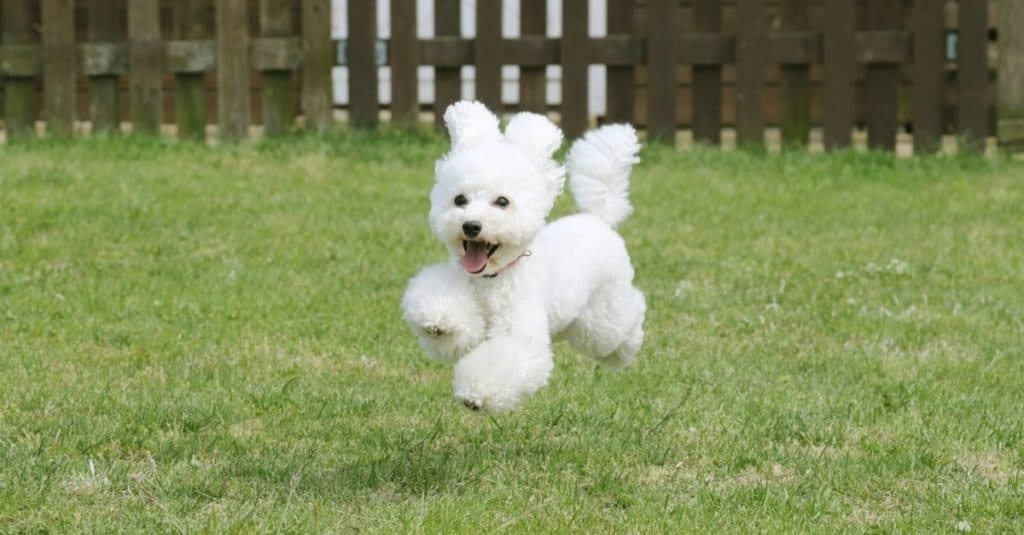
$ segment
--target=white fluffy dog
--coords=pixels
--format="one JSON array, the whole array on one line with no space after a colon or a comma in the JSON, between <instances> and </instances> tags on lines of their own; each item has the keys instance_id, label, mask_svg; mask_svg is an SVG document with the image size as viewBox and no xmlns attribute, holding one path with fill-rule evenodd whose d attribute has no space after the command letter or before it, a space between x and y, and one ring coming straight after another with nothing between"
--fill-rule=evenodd
<instances>
[{"instance_id":1,"label":"white fluffy dog","mask_svg":"<svg viewBox=\"0 0 1024 535\"><path fill-rule=\"evenodd\" d=\"M640 147L633 127L615 124L592 131L574 143L567 158L570 186L580 212L545 225L545 219L563 188L566 170L551 158L562 142L562 132L542 114L520 113L511 118L503 135L497 118L480 103L464 101L449 106L444 117L452 142L451 151L436 163L429 218L432 231L448 247L453 261L426 267L410 281L402 302L404 317L428 355L437 360L454 363L454 396L470 409L486 412L508 411L546 384L553 368L551 339L563 339L608 368L618 369L630 364L643 344L644 295L632 285L634 273L623 239L612 229L633 211L627 197L629 175Z\"/></svg>"}]
</instances>

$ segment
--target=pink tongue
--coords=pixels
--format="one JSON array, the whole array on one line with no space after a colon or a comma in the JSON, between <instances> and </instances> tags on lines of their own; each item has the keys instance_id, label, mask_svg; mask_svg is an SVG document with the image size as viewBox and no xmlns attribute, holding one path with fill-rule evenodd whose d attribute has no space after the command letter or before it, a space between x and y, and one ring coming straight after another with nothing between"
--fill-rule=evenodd
<instances>
[{"instance_id":1,"label":"pink tongue","mask_svg":"<svg viewBox=\"0 0 1024 535\"><path fill-rule=\"evenodd\" d=\"M486 244L482 242L468 242L466 249L466 254L462 257L460 261L463 267L470 273L478 273L484 269L488 261L488 249Z\"/></svg>"}]
</instances>

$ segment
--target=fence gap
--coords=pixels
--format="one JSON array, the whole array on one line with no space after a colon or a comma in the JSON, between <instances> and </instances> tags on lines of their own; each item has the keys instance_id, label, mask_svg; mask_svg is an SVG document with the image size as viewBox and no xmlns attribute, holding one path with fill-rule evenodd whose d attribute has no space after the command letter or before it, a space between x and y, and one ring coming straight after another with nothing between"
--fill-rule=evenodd
<instances>
[{"instance_id":1,"label":"fence gap","mask_svg":"<svg viewBox=\"0 0 1024 535\"><path fill-rule=\"evenodd\" d=\"M74 0L42 0L42 8L43 54L42 54L47 135L68 136L72 134L76 111L75 104L76 91L75 80L78 56L76 47L74 23Z\"/></svg>"},{"instance_id":2,"label":"fence gap","mask_svg":"<svg viewBox=\"0 0 1024 535\"><path fill-rule=\"evenodd\" d=\"M631 122L634 118L635 84L635 68L631 65L607 65L606 70L606 118L608 122ZM618 35L628 37L633 34L633 26L634 4L631 0L608 0L607 11L607 32L609 36Z\"/></svg>"},{"instance_id":3,"label":"fence gap","mask_svg":"<svg viewBox=\"0 0 1024 535\"><path fill-rule=\"evenodd\" d=\"M988 0L960 0L958 24L959 33L957 57L958 77L958 127L963 140L970 146L976 149L982 149L989 130L988 99L988 55L987 51L988 39Z\"/></svg>"},{"instance_id":4,"label":"fence gap","mask_svg":"<svg viewBox=\"0 0 1024 535\"><path fill-rule=\"evenodd\" d=\"M303 112L307 126L319 131L324 131L333 124L333 102L331 70L335 63L336 50L331 39L331 17L330 0L302 0L302 47L303 55L301 100Z\"/></svg>"},{"instance_id":5,"label":"fence gap","mask_svg":"<svg viewBox=\"0 0 1024 535\"><path fill-rule=\"evenodd\" d=\"M648 134L651 139L674 145L677 121L676 92L677 88L676 75L677 35L675 28L676 1L672 0L650 0L648 4L647 53L647 91L648 101L647 112Z\"/></svg>"},{"instance_id":6,"label":"fence gap","mask_svg":"<svg viewBox=\"0 0 1024 535\"><path fill-rule=\"evenodd\" d=\"M100 74L90 74L88 78L89 88L89 113L92 133L109 134L117 133L120 125L120 78L119 73L108 72ZM89 41L107 47L115 47L124 37L124 13L125 5L123 0L90 0L88 4L88 21ZM90 59L86 58L84 63L91 64Z\"/></svg>"},{"instance_id":7,"label":"fence gap","mask_svg":"<svg viewBox=\"0 0 1024 535\"><path fill-rule=\"evenodd\" d=\"M416 124L419 110L417 65L419 60L417 33L416 0L391 0L390 9L391 24L389 57L391 73L391 109L393 122L405 126L412 126Z\"/></svg>"},{"instance_id":8,"label":"fence gap","mask_svg":"<svg viewBox=\"0 0 1024 535\"><path fill-rule=\"evenodd\" d=\"M945 51L944 34L944 0L916 0L912 17L913 45L912 87L913 145L915 153L934 152L939 148L943 131L943 115L945 75L944 70Z\"/></svg>"},{"instance_id":9,"label":"fence gap","mask_svg":"<svg viewBox=\"0 0 1024 535\"><path fill-rule=\"evenodd\" d=\"M853 125L854 82L855 66L854 0L825 0L823 36L824 56L823 107L824 141L826 148L833 149L845 147L850 144Z\"/></svg>"},{"instance_id":10,"label":"fence gap","mask_svg":"<svg viewBox=\"0 0 1024 535\"><path fill-rule=\"evenodd\" d=\"M693 64L692 69L692 128L695 141L719 146L721 138L722 80L722 68L720 64ZM694 28L696 33L706 35L720 35L722 22L721 0L694 0Z\"/></svg>"},{"instance_id":11,"label":"fence gap","mask_svg":"<svg viewBox=\"0 0 1024 535\"><path fill-rule=\"evenodd\" d=\"M198 69L191 70L179 70L174 73L175 81L175 107L178 139L200 140L205 138L206 115L205 80L205 71ZM210 5L207 0L178 0L174 7L175 38L184 41L198 42L209 38L210 28L207 15Z\"/></svg>"},{"instance_id":12,"label":"fence gap","mask_svg":"<svg viewBox=\"0 0 1024 535\"><path fill-rule=\"evenodd\" d=\"M225 140L239 140L248 136L250 123L250 66L248 17L246 0L217 0L217 52L218 114L220 137Z\"/></svg>"},{"instance_id":13,"label":"fence gap","mask_svg":"<svg viewBox=\"0 0 1024 535\"><path fill-rule=\"evenodd\" d=\"M780 97L782 106L781 129L782 141L784 145L804 145L808 142L810 127L810 65L806 63L783 63L780 68ZM781 0L779 6L782 31L797 37L808 35L810 30L809 14L810 8L810 0Z\"/></svg>"},{"instance_id":14,"label":"fence gap","mask_svg":"<svg viewBox=\"0 0 1024 535\"><path fill-rule=\"evenodd\" d=\"M273 65L261 71L263 83L263 120L266 136L278 136L288 133L293 128L295 116L293 84L293 72L282 65ZM287 47L281 39L291 37L292 31L291 0L260 0L260 18L261 34L264 38L273 39L270 46L280 49Z\"/></svg>"}]
</instances>

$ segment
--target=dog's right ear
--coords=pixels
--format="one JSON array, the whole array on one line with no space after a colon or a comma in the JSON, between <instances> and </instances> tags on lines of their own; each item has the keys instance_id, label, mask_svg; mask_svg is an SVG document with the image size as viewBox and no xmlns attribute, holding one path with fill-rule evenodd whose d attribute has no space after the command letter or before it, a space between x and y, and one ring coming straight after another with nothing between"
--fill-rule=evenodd
<instances>
[{"instance_id":1,"label":"dog's right ear","mask_svg":"<svg viewBox=\"0 0 1024 535\"><path fill-rule=\"evenodd\" d=\"M500 140L502 135L499 129L499 119L487 109L485 105L477 101L460 101L450 105L445 111L444 120L452 142L452 152L457 152L467 148L489 142Z\"/></svg>"}]
</instances>

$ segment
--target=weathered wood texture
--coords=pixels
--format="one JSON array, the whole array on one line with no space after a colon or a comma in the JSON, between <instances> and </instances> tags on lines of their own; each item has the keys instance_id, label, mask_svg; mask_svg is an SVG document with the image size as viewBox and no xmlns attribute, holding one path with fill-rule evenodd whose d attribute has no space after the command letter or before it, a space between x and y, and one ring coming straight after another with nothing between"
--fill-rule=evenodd
<instances>
[{"instance_id":1,"label":"weathered wood texture","mask_svg":"<svg viewBox=\"0 0 1024 535\"><path fill-rule=\"evenodd\" d=\"M4 81L4 118L9 140L34 135L39 105L34 74L14 74L9 66L5 66ZM39 36L35 29L35 21L29 0L0 0L0 43L7 46L24 47L39 43ZM30 58L30 65L37 70L40 61L36 53Z\"/></svg>"},{"instance_id":2,"label":"weathered wood texture","mask_svg":"<svg viewBox=\"0 0 1024 535\"><path fill-rule=\"evenodd\" d=\"M475 87L475 98L493 110L501 110L502 27L502 2L497 0L477 2L476 9L476 38L474 44Z\"/></svg>"},{"instance_id":3,"label":"weathered wood texture","mask_svg":"<svg viewBox=\"0 0 1024 535\"><path fill-rule=\"evenodd\" d=\"M303 55L301 104L307 127L319 131L327 130L333 123L331 68L335 65L335 49L330 36L331 29L330 0L302 0L302 47Z\"/></svg>"},{"instance_id":4,"label":"weathered wood texture","mask_svg":"<svg viewBox=\"0 0 1024 535\"><path fill-rule=\"evenodd\" d=\"M279 136L292 130L295 117L295 107L293 85L293 71L282 68L270 68L262 71L263 87L263 124L267 136ZM262 36L266 38L279 38L288 37L293 34L292 27L291 4L290 0L260 0L260 26ZM286 47L280 46L272 47L279 51Z\"/></svg>"},{"instance_id":5,"label":"weathered wood texture","mask_svg":"<svg viewBox=\"0 0 1024 535\"><path fill-rule=\"evenodd\" d=\"M371 127L377 124L379 111L378 94L378 82L376 56L376 0L364 0L360 2L348 2L349 35L346 49L347 55L349 89L350 117L354 126Z\"/></svg>"},{"instance_id":6,"label":"weathered wood texture","mask_svg":"<svg viewBox=\"0 0 1024 535\"><path fill-rule=\"evenodd\" d=\"M129 0L128 5L128 28L130 59L130 77L131 119L134 132L158 135L162 121L162 46L160 32L159 0Z\"/></svg>"},{"instance_id":7,"label":"weathered wood texture","mask_svg":"<svg viewBox=\"0 0 1024 535\"><path fill-rule=\"evenodd\" d=\"M742 144L761 145L764 140L763 97L764 79L764 68L768 62L767 47L767 18L763 0L746 0L737 4L736 84L736 102L737 110L736 125L737 141Z\"/></svg>"},{"instance_id":8,"label":"weathered wood texture","mask_svg":"<svg viewBox=\"0 0 1024 535\"><path fill-rule=\"evenodd\" d=\"M693 111L692 127L694 139L700 143L720 144L721 128L722 88L722 63L699 63L692 66L692 100L691 107ZM722 7L719 0L694 0L694 31L701 35L719 34L722 26Z\"/></svg>"},{"instance_id":9,"label":"weathered wood texture","mask_svg":"<svg viewBox=\"0 0 1024 535\"><path fill-rule=\"evenodd\" d=\"M417 69L419 59L416 23L416 0L390 0L391 26L391 33L389 62L391 69L391 102L392 120L396 123L408 126L416 124L419 109L418 98L419 91Z\"/></svg>"},{"instance_id":10,"label":"weathered wood texture","mask_svg":"<svg viewBox=\"0 0 1024 535\"><path fill-rule=\"evenodd\" d=\"M606 69L606 91L607 95L606 112L606 119L610 122L632 122L634 115L635 70L633 65L609 65ZM608 0L607 11L607 34L613 35L627 36L632 33L634 6L632 0Z\"/></svg>"},{"instance_id":11,"label":"weathered wood texture","mask_svg":"<svg viewBox=\"0 0 1024 535\"><path fill-rule=\"evenodd\" d=\"M246 13L246 0L215 0L217 9L217 51L218 117L221 138L225 140L237 140L247 137L251 119L250 114L250 101L249 20Z\"/></svg>"},{"instance_id":12,"label":"weathered wood texture","mask_svg":"<svg viewBox=\"0 0 1024 535\"><path fill-rule=\"evenodd\" d=\"M206 116L206 105L204 81L205 72L175 72L175 102L177 133L179 139L187 139L200 140L205 138ZM210 6L208 0L178 0L174 7L174 36L180 40L201 40L210 38L210 28L206 14Z\"/></svg>"},{"instance_id":13,"label":"weathered wood texture","mask_svg":"<svg viewBox=\"0 0 1024 535\"><path fill-rule=\"evenodd\" d=\"M827 148L841 148L850 145L853 125L853 115L855 60L856 55L854 25L854 0L825 0L823 37L824 57L824 84L823 91L824 143Z\"/></svg>"},{"instance_id":14,"label":"weathered wood texture","mask_svg":"<svg viewBox=\"0 0 1024 535\"><path fill-rule=\"evenodd\" d=\"M974 148L982 148L989 131L989 97L988 93L989 83L987 59L988 0L959 0L958 77L958 129L964 140ZM1017 27L1016 32L1024 31L1024 27ZM1024 18L1017 23L1024 25Z\"/></svg>"},{"instance_id":15,"label":"weathered wood texture","mask_svg":"<svg viewBox=\"0 0 1024 535\"><path fill-rule=\"evenodd\" d=\"M780 68L780 96L782 103L781 131L783 143L790 145L802 145L808 142L810 127L810 62L794 61L783 63ZM810 0L780 0L779 7L780 29L784 32L810 32Z\"/></svg>"},{"instance_id":16,"label":"weathered wood texture","mask_svg":"<svg viewBox=\"0 0 1024 535\"><path fill-rule=\"evenodd\" d=\"M876 149L895 150L898 125L899 85L899 67L897 62L878 62L867 65L867 74L866 99L868 104L867 123L869 146ZM866 6L867 12L866 19L869 30L884 30L897 29L901 22L901 4L890 0L867 0Z\"/></svg>"},{"instance_id":17,"label":"weathered wood texture","mask_svg":"<svg viewBox=\"0 0 1024 535\"><path fill-rule=\"evenodd\" d=\"M546 87L545 66L539 65L535 66L521 66L520 71L520 80L519 84L520 94L520 106L523 110L541 113L546 110ZM546 9L546 0L520 0L520 27L522 36L544 38L546 31L547 14ZM612 21L609 16L609 31L611 31ZM631 0L611 0L628 3ZM611 88L609 83L609 92Z\"/></svg>"},{"instance_id":18,"label":"weathered wood texture","mask_svg":"<svg viewBox=\"0 0 1024 535\"><path fill-rule=\"evenodd\" d=\"M1012 151L1024 151L1024 33L1020 25L1024 18L1024 0L1000 0L997 18L999 37L999 64L997 118L998 137L1000 144Z\"/></svg>"},{"instance_id":19,"label":"weathered wood texture","mask_svg":"<svg viewBox=\"0 0 1024 535\"><path fill-rule=\"evenodd\" d=\"M72 134L75 117L75 97L76 55L74 25L74 0L43 0L42 4L43 58L44 89L47 133L56 136L67 136Z\"/></svg>"},{"instance_id":20,"label":"weathered wood texture","mask_svg":"<svg viewBox=\"0 0 1024 535\"><path fill-rule=\"evenodd\" d=\"M562 89L562 117L561 126L567 137L572 138L583 134L588 125L588 99L589 95L587 46L588 34L588 0L563 0L563 33L561 43Z\"/></svg>"},{"instance_id":21,"label":"weathered wood texture","mask_svg":"<svg viewBox=\"0 0 1024 535\"><path fill-rule=\"evenodd\" d=\"M945 79L944 67L945 51L943 20L944 0L917 0L913 9L914 60L912 69L913 77L912 97L913 127L913 144L915 152L930 152L939 149L943 129L943 99Z\"/></svg>"},{"instance_id":22,"label":"weathered wood texture","mask_svg":"<svg viewBox=\"0 0 1024 535\"><path fill-rule=\"evenodd\" d=\"M435 67L435 127L444 128L443 116L447 106L461 99L461 79L459 66ZM439 37L451 36L457 38L460 33L460 0L434 0L434 13L435 35Z\"/></svg>"},{"instance_id":23,"label":"weathered wood texture","mask_svg":"<svg viewBox=\"0 0 1024 535\"><path fill-rule=\"evenodd\" d=\"M120 74L112 74L89 75L89 117L92 124L92 133L109 134L118 132L121 117L120 112ZM88 0L89 42L110 44L122 41L125 35L124 0ZM83 57L83 63L88 63L88 58Z\"/></svg>"},{"instance_id":24,"label":"weathered wood texture","mask_svg":"<svg viewBox=\"0 0 1024 535\"><path fill-rule=\"evenodd\" d=\"M648 103L649 116L648 121L648 131L651 139L666 143L674 143L676 127L676 84L675 69L677 61L675 52L677 35L674 24L676 6L674 0L650 0L648 4L647 53Z\"/></svg>"}]
</instances>

